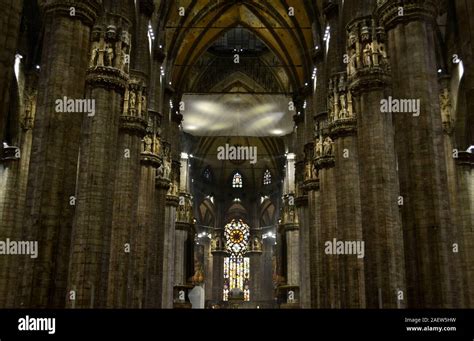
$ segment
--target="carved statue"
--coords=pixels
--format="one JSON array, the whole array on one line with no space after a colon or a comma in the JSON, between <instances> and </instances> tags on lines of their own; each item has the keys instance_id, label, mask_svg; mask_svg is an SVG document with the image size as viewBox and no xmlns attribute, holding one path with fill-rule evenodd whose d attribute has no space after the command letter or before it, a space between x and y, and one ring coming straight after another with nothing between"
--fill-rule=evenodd
<instances>
[{"instance_id":1,"label":"carved statue","mask_svg":"<svg viewBox=\"0 0 474 341\"><path fill-rule=\"evenodd\" d=\"M146 96L142 95L141 98L141 114L142 116L146 116L147 112L147 100Z\"/></svg>"},{"instance_id":2,"label":"carved statue","mask_svg":"<svg viewBox=\"0 0 474 341\"><path fill-rule=\"evenodd\" d=\"M123 71L127 73L129 73L128 72L129 58L126 50L124 49L122 49L120 54L121 54L118 68Z\"/></svg>"},{"instance_id":3,"label":"carved statue","mask_svg":"<svg viewBox=\"0 0 474 341\"><path fill-rule=\"evenodd\" d=\"M113 67L114 54L114 50L112 44L108 43L106 45L106 56L105 61L106 66Z\"/></svg>"},{"instance_id":4,"label":"carved statue","mask_svg":"<svg viewBox=\"0 0 474 341\"><path fill-rule=\"evenodd\" d=\"M357 56L355 49L351 49L350 54L348 66L348 75L352 75L356 72L357 66L356 62Z\"/></svg>"},{"instance_id":5,"label":"carved statue","mask_svg":"<svg viewBox=\"0 0 474 341\"><path fill-rule=\"evenodd\" d=\"M341 109L339 114L339 118L345 118L347 115L347 108L346 95L343 93L340 97Z\"/></svg>"},{"instance_id":6,"label":"carved statue","mask_svg":"<svg viewBox=\"0 0 474 341\"><path fill-rule=\"evenodd\" d=\"M324 156L329 156L333 155L333 143L332 139L328 136L327 136L324 141L323 146L323 152Z\"/></svg>"},{"instance_id":7,"label":"carved statue","mask_svg":"<svg viewBox=\"0 0 474 341\"><path fill-rule=\"evenodd\" d=\"M312 179L319 179L319 170L317 169L313 163L311 163L312 171Z\"/></svg>"},{"instance_id":8,"label":"carved statue","mask_svg":"<svg viewBox=\"0 0 474 341\"><path fill-rule=\"evenodd\" d=\"M320 139L318 138L316 139L315 148L315 154L314 152L315 157L321 157L322 155L323 149L323 145Z\"/></svg>"},{"instance_id":9,"label":"carved statue","mask_svg":"<svg viewBox=\"0 0 474 341\"><path fill-rule=\"evenodd\" d=\"M171 163L167 158L164 162L164 170L163 174L164 178L168 179L170 178L171 170Z\"/></svg>"},{"instance_id":10,"label":"carved statue","mask_svg":"<svg viewBox=\"0 0 474 341\"><path fill-rule=\"evenodd\" d=\"M374 40L371 45L372 57L372 61L374 66L378 66L380 64L379 59L379 53L378 42L375 40Z\"/></svg>"},{"instance_id":11,"label":"carved statue","mask_svg":"<svg viewBox=\"0 0 474 341\"><path fill-rule=\"evenodd\" d=\"M328 98L328 117L330 122L334 120L334 99L332 95L329 95Z\"/></svg>"},{"instance_id":12,"label":"carved statue","mask_svg":"<svg viewBox=\"0 0 474 341\"><path fill-rule=\"evenodd\" d=\"M348 117L352 118L353 117L354 117L353 107L352 94L350 90L348 90L347 93L347 101Z\"/></svg>"},{"instance_id":13,"label":"carved statue","mask_svg":"<svg viewBox=\"0 0 474 341\"><path fill-rule=\"evenodd\" d=\"M305 180L308 180L312 178L311 173L311 163L309 162L307 162L305 166Z\"/></svg>"},{"instance_id":14,"label":"carved statue","mask_svg":"<svg viewBox=\"0 0 474 341\"><path fill-rule=\"evenodd\" d=\"M160 137L155 134L154 135L154 153L155 155L159 155L161 151L161 141Z\"/></svg>"},{"instance_id":15,"label":"carved statue","mask_svg":"<svg viewBox=\"0 0 474 341\"><path fill-rule=\"evenodd\" d=\"M143 138L144 146L144 151L147 153L151 153L152 151L153 140L152 139L149 135L145 135L144 140Z\"/></svg>"},{"instance_id":16,"label":"carved statue","mask_svg":"<svg viewBox=\"0 0 474 341\"><path fill-rule=\"evenodd\" d=\"M158 169L157 167L156 173L157 177L163 178L164 168L162 163L159 167Z\"/></svg>"},{"instance_id":17,"label":"carved statue","mask_svg":"<svg viewBox=\"0 0 474 341\"><path fill-rule=\"evenodd\" d=\"M370 42L365 45L365 48L363 49L364 61L364 66L367 67L371 67L372 65L372 50Z\"/></svg>"},{"instance_id":18,"label":"carved statue","mask_svg":"<svg viewBox=\"0 0 474 341\"><path fill-rule=\"evenodd\" d=\"M100 42L96 41L92 43L92 50L90 64L89 66L92 68L92 67L97 66L100 50Z\"/></svg>"},{"instance_id":19,"label":"carved statue","mask_svg":"<svg viewBox=\"0 0 474 341\"><path fill-rule=\"evenodd\" d=\"M443 88L439 95L441 114L443 127L445 132L449 134L452 130L452 123L451 113L452 109L450 96L449 91L447 88Z\"/></svg>"},{"instance_id":20,"label":"carved statue","mask_svg":"<svg viewBox=\"0 0 474 341\"><path fill-rule=\"evenodd\" d=\"M384 43L380 43L379 45L378 43L378 52L380 56L380 64L383 65L388 65L388 58Z\"/></svg>"},{"instance_id":21,"label":"carved statue","mask_svg":"<svg viewBox=\"0 0 474 341\"><path fill-rule=\"evenodd\" d=\"M135 110L136 106L136 95L134 91L131 91L129 94L129 107L132 112Z\"/></svg>"},{"instance_id":22,"label":"carved statue","mask_svg":"<svg viewBox=\"0 0 474 341\"><path fill-rule=\"evenodd\" d=\"M257 251L260 251L261 249L261 245L259 240L258 237L255 237L253 241L253 249Z\"/></svg>"}]
</instances>

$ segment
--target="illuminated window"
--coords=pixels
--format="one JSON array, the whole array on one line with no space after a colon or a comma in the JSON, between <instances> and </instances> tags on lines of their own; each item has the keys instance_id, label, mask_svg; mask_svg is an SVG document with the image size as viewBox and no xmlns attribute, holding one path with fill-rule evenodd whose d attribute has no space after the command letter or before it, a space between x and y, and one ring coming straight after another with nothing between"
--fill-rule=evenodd
<instances>
[{"instance_id":1,"label":"illuminated window","mask_svg":"<svg viewBox=\"0 0 474 341\"><path fill-rule=\"evenodd\" d=\"M264 185L268 185L271 184L271 174L269 170L267 169L264 174L263 179L263 183Z\"/></svg>"},{"instance_id":2,"label":"illuminated window","mask_svg":"<svg viewBox=\"0 0 474 341\"><path fill-rule=\"evenodd\" d=\"M238 172L234 174L232 182L232 187L235 188L242 188L243 186L243 182L242 177Z\"/></svg>"},{"instance_id":3,"label":"illuminated window","mask_svg":"<svg viewBox=\"0 0 474 341\"><path fill-rule=\"evenodd\" d=\"M211 172L209 168L206 168L203 173L203 176L206 181L210 182L211 180Z\"/></svg>"},{"instance_id":4,"label":"illuminated window","mask_svg":"<svg viewBox=\"0 0 474 341\"><path fill-rule=\"evenodd\" d=\"M230 253L230 257L225 257L224 262L224 277L223 298L224 302L228 300L230 291L236 288L242 290L244 294L244 300L248 302L250 298L249 281L249 272L250 266L248 257L244 257L244 253L247 251L249 238L249 226L240 220L233 220L225 226L224 234L226 242L226 250Z\"/></svg>"}]
</instances>

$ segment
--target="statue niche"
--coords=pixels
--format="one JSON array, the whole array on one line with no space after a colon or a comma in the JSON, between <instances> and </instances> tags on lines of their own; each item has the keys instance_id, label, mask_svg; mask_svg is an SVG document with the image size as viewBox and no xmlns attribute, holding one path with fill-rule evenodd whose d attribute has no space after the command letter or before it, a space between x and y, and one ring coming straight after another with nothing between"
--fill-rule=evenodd
<instances>
[{"instance_id":1,"label":"statue niche","mask_svg":"<svg viewBox=\"0 0 474 341\"><path fill-rule=\"evenodd\" d=\"M126 73L130 72L129 71L130 36L127 31L122 31L119 38L117 26L109 25L104 33L104 28L98 26L93 29L89 67L93 69L100 67L114 68Z\"/></svg>"},{"instance_id":2,"label":"statue niche","mask_svg":"<svg viewBox=\"0 0 474 341\"><path fill-rule=\"evenodd\" d=\"M348 29L347 51L348 55L347 64L347 75L352 78L357 72L363 69L378 68L387 69L389 64L386 49L386 34L384 28L376 25L375 19L363 19L352 24Z\"/></svg>"}]
</instances>

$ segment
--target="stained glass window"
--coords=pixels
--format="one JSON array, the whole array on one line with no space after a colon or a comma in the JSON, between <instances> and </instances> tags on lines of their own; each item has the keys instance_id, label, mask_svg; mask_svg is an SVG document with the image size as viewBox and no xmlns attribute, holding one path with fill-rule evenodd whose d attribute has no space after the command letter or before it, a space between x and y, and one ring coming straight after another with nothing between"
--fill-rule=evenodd
<instances>
[{"instance_id":1,"label":"stained glass window","mask_svg":"<svg viewBox=\"0 0 474 341\"><path fill-rule=\"evenodd\" d=\"M233 177L232 183L232 187L235 188L241 188L243 187L243 183L242 176L241 177L240 173L236 172Z\"/></svg>"},{"instance_id":2,"label":"stained glass window","mask_svg":"<svg viewBox=\"0 0 474 341\"><path fill-rule=\"evenodd\" d=\"M271 174L269 170L267 169L264 174L263 179L263 183L264 185L268 185L271 184Z\"/></svg>"},{"instance_id":3,"label":"stained glass window","mask_svg":"<svg viewBox=\"0 0 474 341\"><path fill-rule=\"evenodd\" d=\"M224 259L224 277L223 300L227 301L229 297L229 291L236 288L242 290L244 294L244 300L248 302L250 298L249 281L250 266L248 257L244 257L244 253L247 251L249 238L249 226L241 220L233 220L225 226L224 233L226 244L226 248L230 255L231 256Z\"/></svg>"}]
</instances>

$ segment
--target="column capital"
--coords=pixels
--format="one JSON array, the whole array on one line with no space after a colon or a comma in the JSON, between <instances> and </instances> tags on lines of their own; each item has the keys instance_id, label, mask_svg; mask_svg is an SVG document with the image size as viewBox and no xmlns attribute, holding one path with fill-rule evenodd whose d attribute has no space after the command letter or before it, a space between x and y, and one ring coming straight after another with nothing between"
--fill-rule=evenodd
<instances>
[{"instance_id":1,"label":"column capital","mask_svg":"<svg viewBox=\"0 0 474 341\"><path fill-rule=\"evenodd\" d=\"M326 0L323 4L323 11L327 19L330 19L336 16L338 13L339 8L337 3L334 1L330 0Z\"/></svg>"},{"instance_id":2,"label":"column capital","mask_svg":"<svg viewBox=\"0 0 474 341\"><path fill-rule=\"evenodd\" d=\"M316 138L315 145L314 143L315 148L314 155L314 167L318 170L325 168L330 168L335 166L334 147L334 143L330 136L326 136L325 138L321 137L322 138Z\"/></svg>"},{"instance_id":3,"label":"column capital","mask_svg":"<svg viewBox=\"0 0 474 341\"><path fill-rule=\"evenodd\" d=\"M166 205L169 206L178 207L179 203L179 197L175 195L171 194L167 194L166 197Z\"/></svg>"},{"instance_id":4,"label":"column capital","mask_svg":"<svg viewBox=\"0 0 474 341\"><path fill-rule=\"evenodd\" d=\"M92 37L89 67L86 80L88 84L94 87L102 87L116 90L123 94L128 86L129 77L130 51L131 38L125 18L118 17L107 25L98 25L93 28L91 36ZM121 22L126 26L119 26Z\"/></svg>"},{"instance_id":5,"label":"column capital","mask_svg":"<svg viewBox=\"0 0 474 341\"><path fill-rule=\"evenodd\" d=\"M391 30L398 25L413 21L425 21L431 23L435 21L438 11L438 7L435 0L378 0L375 14L378 18L380 22L387 30Z\"/></svg>"},{"instance_id":6,"label":"column capital","mask_svg":"<svg viewBox=\"0 0 474 341\"><path fill-rule=\"evenodd\" d=\"M153 0L139 0L139 9L141 14L143 14L148 17L151 18L155 10L155 6Z\"/></svg>"},{"instance_id":7,"label":"column capital","mask_svg":"<svg viewBox=\"0 0 474 341\"><path fill-rule=\"evenodd\" d=\"M466 151L462 151L458 153L458 158L455 159L456 164L459 166L467 166L473 168L474 168L474 153L471 153Z\"/></svg>"},{"instance_id":8,"label":"column capital","mask_svg":"<svg viewBox=\"0 0 474 341\"><path fill-rule=\"evenodd\" d=\"M347 70L347 85L353 93L366 92L384 88L391 83L391 76L390 65L386 47L387 41L387 36L384 27L377 24L376 20L370 16L353 19L347 26L347 53L348 57Z\"/></svg>"},{"instance_id":9,"label":"column capital","mask_svg":"<svg viewBox=\"0 0 474 341\"><path fill-rule=\"evenodd\" d=\"M73 19L78 19L82 21L85 25L89 26L93 26L103 8L101 0L76 0L78 1L70 0L48 0L41 3L41 7L43 11L45 16L52 15L57 15L67 17Z\"/></svg>"},{"instance_id":10,"label":"column capital","mask_svg":"<svg viewBox=\"0 0 474 341\"><path fill-rule=\"evenodd\" d=\"M308 196L306 195L302 195L295 198L295 206L298 208L302 207L306 207L308 204ZM318 189L319 187L319 180L318 183ZM304 185L305 187L307 186L305 185Z\"/></svg>"},{"instance_id":11,"label":"column capital","mask_svg":"<svg viewBox=\"0 0 474 341\"><path fill-rule=\"evenodd\" d=\"M167 190L169 189L171 184L170 183L169 179L166 179L159 176L157 176L156 179L155 183L155 187L158 189Z\"/></svg>"},{"instance_id":12,"label":"column capital","mask_svg":"<svg viewBox=\"0 0 474 341\"><path fill-rule=\"evenodd\" d=\"M349 88L347 76L346 72L335 73L329 80L328 91L328 101L327 105L328 109L328 129L332 139L336 139L339 137L353 135L356 133L357 127L356 113L354 111L353 98L351 90Z\"/></svg>"}]
</instances>

